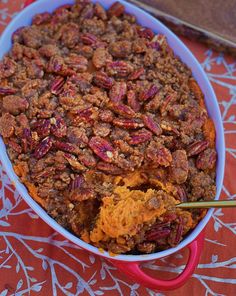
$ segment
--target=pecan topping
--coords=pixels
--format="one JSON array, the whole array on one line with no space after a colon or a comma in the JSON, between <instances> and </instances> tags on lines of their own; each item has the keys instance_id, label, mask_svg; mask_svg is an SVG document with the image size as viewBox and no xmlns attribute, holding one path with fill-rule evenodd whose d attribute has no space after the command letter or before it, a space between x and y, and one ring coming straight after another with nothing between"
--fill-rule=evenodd
<instances>
[{"instance_id":1,"label":"pecan topping","mask_svg":"<svg viewBox=\"0 0 236 296\"><path fill-rule=\"evenodd\" d=\"M32 24L18 29L12 35L12 49L0 60L0 132L15 170L25 183L32 195L58 223L72 231L79 237L99 248L116 253L150 253L171 248L180 242L197 224L206 211L179 210L174 205L180 201L213 200L216 191L215 180L216 159L214 122L209 118L204 102L204 95L189 69L171 49L165 36L137 23L135 16L125 11L124 5L115 1L108 10L101 4L85 0L75 0L73 4L67 4L59 7L52 12L39 13L33 17Z\"/></svg>"}]
</instances>

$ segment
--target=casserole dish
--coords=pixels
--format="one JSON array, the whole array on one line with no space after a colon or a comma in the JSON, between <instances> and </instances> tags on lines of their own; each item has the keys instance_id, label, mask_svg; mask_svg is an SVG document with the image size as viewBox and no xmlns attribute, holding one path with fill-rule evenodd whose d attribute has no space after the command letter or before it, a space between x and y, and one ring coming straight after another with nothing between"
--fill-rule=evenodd
<instances>
[{"instance_id":1,"label":"casserole dish","mask_svg":"<svg viewBox=\"0 0 236 296\"><path fill-rule=\"evenodd\" d=\"M26 201L44 221L65 237L81 247L98 255L105 257L110 260L125 273L131 276L135 281L143 284L153 289L168 290L176 288L182 285L192 273L198 262L202 248L203 238L203 230L205 226L210 218L212 211L210 210L204 218L192 232L176 247L156 253L148 255L120 255L113 257L107 252L100 253L99 249L84 242L57 224L29 195L26 189L18 179L14 172L10 161L7 155L4 143L1 139L0 145L1 153L1 160L6 171L20 193ZM224 171L224 144L223 129L219 110L216 98L207 78L197 61L183 44L179 41L177 37L164 26L152 17L131 5L121 1L122 4L126 7L126 11L135 15L140 24L150 28L154 31L167 36L168 42L175 52L191 69L195 78L201 87L206 99L206 104L210 116L214 121L217 133L216 146L218 154L217 175L216 181L217 189L216 199L218 200L222 184ZM188 246L190 253L189 259L186 267L182 274L173 280L167 281L153 279L144 273L139 266L140 262L157 259L170 255L186 246ZM47 11L51 12L56 8L64 4L70 4L74 1L65 1L61 0L52 3L45 0L40 0L25 9L12 21L3 34L0 40L1 47L0 56L2 58L4 54L8 52L11 46L11 34L20 27L30 24L33 16L38 13ZM109 7L114 1L103 1L102 3L105 8Z\"/></svg>"}]
</instances>

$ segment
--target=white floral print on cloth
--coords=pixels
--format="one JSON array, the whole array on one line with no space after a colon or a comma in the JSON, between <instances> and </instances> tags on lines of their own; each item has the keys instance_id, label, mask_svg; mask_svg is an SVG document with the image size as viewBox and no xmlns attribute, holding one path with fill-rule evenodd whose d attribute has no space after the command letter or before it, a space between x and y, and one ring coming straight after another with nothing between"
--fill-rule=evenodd
<instances>
[{"instance_id":1,"label":"white floral print on cloth","mask_svg":"<svg viewBox=\"0 0 236 296\"><path fill-rule=\"evenodd\" d=\"M235 295L236 287L236 253L234 247L236 243L236 222L234 209L215 210L212 218L206 229L205 247L199 265L192 277L185 286L176 291L160 293L143 287L124 276L110 263L79 248L56 233L35 214L21 198L0 165L0 296L13 295L19 296L24 295L74 295L149 295L154 296L169 295L173 296L182 295ZM236 172L236 143L235 139L236 129L236 61L231 58L213 52L200 44L182 39L196 56L207 74L215 90L221 109L225 130L226 146L227 146L225 179L221 197L225 199L236 199L236 187L233 177ZM143 267L155 277L170 278L175 276L183 270L187 255L187 249L159 261L144 263ZM2 31L6 25L23 6L23 1L17 0L0 0L0 27Z\"/></svg>"}]
</instances>

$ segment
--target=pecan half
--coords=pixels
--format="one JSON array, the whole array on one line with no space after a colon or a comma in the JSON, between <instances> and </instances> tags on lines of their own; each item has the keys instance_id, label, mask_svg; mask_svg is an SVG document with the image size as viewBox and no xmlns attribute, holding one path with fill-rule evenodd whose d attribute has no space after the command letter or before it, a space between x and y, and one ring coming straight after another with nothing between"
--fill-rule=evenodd
<instances>
[{"instance_id":1,"label":"pecan half","mask_svg":"<svg viewBox=\"0 0 236 296\"><path fill-rule=\"evenodd\" d=\"M121 175L123 172L124 171L120 168L112 164L105 162L98 162L97 167L97 169L102 171L108 174L115 175Z\"/></svg>"},{"instance_id":2,"label":"pecan half","mask_svg":"<svg viewBox=\"0 0 236 296\"><path fill-rule=\"evenodd\" d=\"M131 139L129 140L129 144L132 145L136 145L144 143L148 141L152 138L152 133L145 129L142 129L136 132L133 132L131 135Z\"/></svg>"},{"instance_id":3,"label":"pecan half","mask_svg":"<svg viewBox=\"0 0 236 296\"><path fill-rule=\"evenodd\" d=\"M16 67L16 62L9 58L5 58L1 61L0 62L0 78L7 78L11 76L15 73L17 66Z\"/></svg>"},{"instance_id":4,"label":"pecan half","mask_svg":"<svg viewBox=\"0 0 236 296\"><path fill-rule=\"evenodd\" d=\"M124 99L126 95L127 89L127 84L124 82L115 82L111 89L110 88L109 97L113 102L117 103Z\"/></svg>"},{"instance_id":5,"label":"pecan half","mask_svg":"<svg viewBox=\"0 0 236 296\"><path fill-rule=\"evenodd\" d=\"M168 223L158 223L160 224L155 224L150 230L145 233L145 239L148 241L156 241L162 238L165 238L169 236L171 232L170 224Z\"/></svg>"},{"instance_id":6,"label":"pecan half","mask_svg":"<svg viewBox=\"0 0 236 296\"><path fill-rule=\"evenodd\" d=\"M34 153L34 157L38 159L40 159L44 157L50 150L52 148L53 142L51 138L49 137L47 137L43 139L36 148Z\"/></svg>"},{"instance_id":7,"label":"pecan half","mask_svg":"<svg viewBox=\"0 0 236 296\"><path fill-rule=\"evenodd\" d=\"M125 77L129 75L133 70L133 66L129 63L125 61L116 61L112 62L108 62L106 68L108 73L111 75L119 77Z\"/></svg>"},{"instance_id":8,"label":"pecan half","mask_svg":"<svg viewBox=\"0 0 236 296\"><path fill-rule=\"evenodd\" d=\"M114 82L112 78L108 76L105 72L99 71L101 72L96 72L94 76L94 82L97 86L107 89L111 89L113 85Z\"/></svg>"},{"instance_id":9,"label":"pecan half","mask_svg":"<svg viewBox=\"0 0 236 296\"><path fill-rule=\"evenodd\" d=\"M79 151L74 145L67 142L63 142L56 140L54 140L53 143L53 145L56 149L71 153L78 154L78 150Z\"/></svg>"},{"instance_id":10,"label":"pecan half","mask_svg":"<svg viewBox=\"0 0 236 296\"><path fill-rule=\"evenodd\" d=\"M147 42L147 47L150 48L154 49L158 51L161 50L161 47L158 41L153 40L149 42Z\"/></svg>"},{"instance_id":11,"label":"pecan half","mask_svg":"<svg viewBox=\"0 0 236 296\"><path fill-rule=\"evenodd\" d=\"M128 76L128 80L136 80L140 78L140 76L142 76L144 74L145 70L144 68L140 68L138 69L133 72Z\"/></svg>"},{"instance_id":12,"label":"pecan half","mask_svg":"<svg viewBox=\"0 0 236 296\"><path fill-rule=\"evenodd\" d=\"M170 151L166 148L164 146L158 145L154 142L148 146L148 147L146 151L146 156L149 161L150 162L155 166L163 166L167 167L171 164L172 160L172 156Z\"/></svg>"},{"instance_id":13,"label":"pecan half","mask_svg":"<svg viewBox=\"0 0 236 296\"><path fill-rule=\"evenodd\" d=\"M158 90L159 90L157 86L153 84L154 85L152 85L147 89L146 89L141 92L140 91L139 98L141 101L145 101L154 97L155 95L156 93L157 95Z\"/></svg>"},{"instance_id":14,"label":"pecan half","mask_svg":"<svg viewBox=\"0 0 236 296\"><path fill-rule=\"evenodd\" d=\"M68 196L68 199L73 202L81 202L89 199L93 199L95 196L95 191L90 188L85 188L81 187L71 191Z\"/></svg>"},{"instance_id":15,"label":"pecan half","mask_svg":"<svg viewBox=\"0 0 236 296\"><path fill-rule=\"evenodd\" d=\"M116 118L113 120L113 124L116 126L126 129L135 129L143 127L143 123L140 122L134 119L128 119Z\"/></svg>"},{"instance_id":16,"label":"pecan half","mask_svg":"<svg viewBox=\"0 0 236 296\"><path fill-rule=\"evenodd\" d=\"M175 100L176 98L176 93L172 93L174 94L167 95L165 98L164 102L161 104L160 109L161 114L163 114L166 110L171 101Z\"/></svg>"},{"instance_id":17,"label":"pecan half","mask_svg":"<svg viewBox=\"0 0 236 296\"><path fill-rule=\"evenodd\" d=\"M182 237L184 230L184 222L182 217L180 216L179 215L177 219L178 224L176 225L175 232L173 229L171 234L170 236L169 243L174 246L178 244L180 241Z\"/></svg>"},{"instance_id":18,"label":"pecan half","mask_svg":"<svg viewBox=\"0 0 236 296\"><path fill-rule=\"evenodd\" d=\"M110 143L106 140L100 137L96 136L97 137L92 137L89 142L89 146L96 155L106 162L111 163L114 157L114 149Z\"/></svg>"},{"instance_id":19,"label":"pecan half","mask_svg":"<svg viewBox=\"0 0 236 296\"><path fill-rule=\"evenodd\" d=\"M69 185L69 188L67 188L71 191L81 187L84 182L84 177L81 175L77 175L71 182Z\"/></svg>"},{"instance_id":20,"label":"pecan half","mask_svg":"<svg viewBox=\"0 0 236 296\"><path fill-rule=\"evenodd\" d=\"M191 144L187 147L187 153L189 157L197 155L203 151L209 146L209 142L204 140L202 141L198 140L200 141L196 141Z\"/></svg>"},{"instance_id":21,"label":"pecan half","mask_svg":"<svg viewBox=\"0 0 236 296\"><path fill-rule=\"evenodd\" d=\"M135 113L133 109L130 107L124 104L118 103L114 103L110 102L109 104L108 102L108 108L109 108L116 113L126 118L131 118L135 117Z\"/></svg>"},{"instance_id":22,"label":"pecan half","mask_svg":"<svg viewBox=\"0 0 236 296\"><path fill-rule=\"evenodd\" d=\"M137 249L139 252L149 254L154 252L156 247L156 244L152 242L143 242L138 244L137 245Z\"/></svg>"},{"instance_id":23,"label":"pecan half","mask_svg":"<svg viewBox=\"0 0 236 296\"><path fill-rule=\"evenodd\" d=\"M97 47L95 46L101 41L97 38L98 37L90 33L85 33L81 35L80 38L83 43L87 45L89 45L93 47Z\"/></svg>"},{"instance_id":24,"label":"pecan half","mask_svg":"<svg viewBox=\"0 0 236 296\"><path fill-rule=\"evenodd\" d=\"M144 125L149 129L155 134L158 136L162 133L162 130L159 124L153 120L151 116L149 115L143 115L142 120L143 118Z\"/></svg>"},{"instance_id":25,"label":"pecan half","mask_svg":"<svg viewBox=\"0 0 236 296\"><path fill-rule=\"evenodd\" d=\"M22 137L22 141L23 151L26 152L27 152L29 148L31 150L35 148L37 144L39 137L35 138L34 134L32 133L30 129L26 128L23 129Z\"/></svg>"},{"instance_id":26,"label":"pecan half","mask_svg":"<svg viewBox=\"0 0 236 296\"><path fill-rule=\"evenodd\" d=\"M51 127L51 131L53 135L59 138L66 136L67 132L67 127L65 122L64 119L58 116L56 118L54 117L50 119Z\"/></svg>"},{"instance_id":27,"label":"pecan half","mask_svg":"<svg viewBox=\"0 0 236 296\"><path fill-rule=\"evenodd\" d=\"M114 3L114 5L113 3L109 9L108 8L107 15L110 17L114 16L118 17L122 15L124 13L125 9L125 8L121 3L117 2Z\"/></svg>"},{"instance_id":28,"label":"pecan half","mask_svg":"<svg viewBox=\"0 0 236 296\"><path fill-rule=\"evenodd\" d=\"M184 185L177 185L176 187L176 191L177 199L181 201L181 202L185 202L187 201L187 197L186 190Z\"/></svg>"},{"instance_id":29,"label":"pecan half","mask_svg":"<svg viewBox=\"0 0 236 296\"><path fill-rule=\"evenodd\" d=\"M63 70L65 63L64 65L64 61L62 57L58 55L55 55L51 57L48 63L47 67L47 71L51 73L59 73Z\"/></svg>"},{"instance_id":30,"label":"pecan half","mask_svg":"<svg viewBox=\"0 0 236 296\"><path fill-rule=\"evenodd\" d=\"M8 87L0 87L0 95L11 95L16 93L18 91L16 89Z\"/></svg>"},{"instance_id":31,"label":"pecan half","mask_svg":"<svg viewBox=\"0 0 236 296\"><path fill-rule=\"evenodd\" d=\"M31 127L34 131L35 129L37 133L41 138L44 138L49 135L50 135L51 125L50 120L48 119L40 119L40 120L32 122L31 125Z\"/></svg>"},{"instance_id":32,"label":"pecan half","mask_svg":"<svg viewBox=\"0 0 236 296\"><path fill-rule=\"evenodd\" d=\"M2 100L2 105L5 110L10 113L14 115L17 115L21 113L21 112L25 112L29 107L29 104L27 99L23 97L14 95L6 95L8 96L4 96Z\"/></svg>"},{"instance_id":33,"label":"pecan half","mask_svg":"<svg viewBox=\"0 0 236 296\"><path fill-rule=\"evenodd\" d=\"M57 8L53 13L53 20L56 24L57 23L60 21L62 21L66 19L67 18L69 13L68 9L70 8L70 5L68 4L64 5L63 5Z\"/></svg>"},{"instance_id":34,"label":"pecan half","mask_svg":"<svg viewBox=\"0 0 236 296\"><path fill-rule=\"evenodd\" d=\"M22 148L19 144L12 140L9 140L8 145L9 147L13 149L13 150L19 154L22 153Z\"/></svg>"},{"instance_id":35,"label":"pecan half","mask_svg":"<svg viewBox=\"0 0 236 296\"><path fill-rule=\"evenodd\" d=\"M215 149L212 149L208 148L199 154L196 161L196 167L199 169L205 170L209 169L213 169L215 167L217 156Z\"/></svg>"},{"instance_id":36,"label":"pecan half","mask_svg":"<svg viewBox=\"0 0 236 296\"><path fill-rule=\"evenodd\" d=\"M69 56L65 58L65 62L68 66L70 68L77 72L85 72L87 70L88 66L88 60L84 56L75 54L70 54Z\"/></svg>"},{"instance_id":37,"label":"pecan half","mask_svg":"<svg viewBox=\"0 0 236 296\"><path fill-rule=\"evenodd\" d=\"M126 58L131 54L132 48L132 43L130 41L126 40L124 40L120 41L112 42L109 46L109 51L112 55L113 56L117 58Z\"/></svg>"},{"instance_id":38,"label":"pecan half","mask_svg":"<svg viewBox=\"0 0 236 296\"><path fill-rule=\"evenodd\" d=\"M86 108L77 110L76 115L77 115L75 119L75 122L83 121L88 122L93 122L93 117L92 119L95 109L93 107L90 107Z\"/></svg>"},{"instance_id":39,"label":"pecan half","mask_svg":"<svg viewBox=\"0 0 236 296\"><path fill-rule=\"evenodd\" d=\"M173 133L178 136L180 135L180 132L174 127L168 123L161 123L160 126L164 132L170 133L174 134Z\"/></svg>"},{"instance_id":40,"label":"pecan half","mask_svg":"<svg viewBox=\"0 0 236 296\"><path fill-rule=\"evenodd\" d=\"M65 153L65 157L72 168L73 169L77 171L82 171L86 170L86 167L79 162L76 156L75 156L71 154Z\"/></svg>"},{"instance_id":41,"label":"pecan half","mask_svg":"<svg viewBox=\"0 0 236 296\"><path fill-rule=\"evenodd\" d=\"M45 13L40 13L35 15L32 21L32 24L35 25L39 25L44 24L49 22L51 18L51 14L47 12L43 12Z\"/></svg>"},{"instance_id":42,"label":"pecan half","mask_svg":"<svg viewBox=\"0 0 236 296\"><path fill-rule=\"evenodd\" d=\"M12 43L21 43L22 41L22 31L24 30L25 26L21 26L23 27L20 27L13 32L11 37Z\"/></svg>"},{"instance_id":43,"label":"pecan half","mask_svg":"<svg viewBox=\"0 0 236 296\"><path fill-rule=\"evenodd\" d=\"M138 30L138 33L139 37L149 39L149 40L153 39L153 38L155 35L153 31L151 29L147 28L142 28Z\"/></svg>"},{"instance_id":44,"label":"pecan half","mask_svg":"<svg viewBox=\"0 0 236 296\"><path fill-rule=\"evenodd\" d=\"M106 19L107 21L107 16L106 11L103 7L103 6L98 3L95 3L94 10L94 12L95 16L96 16L101 19L105 21Z\"/></svg>"},{"instance_id":45,"label":"pecan half","mask_svg":"<svg viewBox=\"0 0 236 296\"><path fill-rule=\"evenodd\" d=\"M127 102L130 107L136 112L139 112L141 108L141 106L138 100L137 101L137 96L134 90L129 90L127 93Z\"/></svg>"},{"instance_id":46,"label":"pecan half","mask_svg":"<svg viewBox=\"0 0 236 296\"><path fill-rule=\"evenodd\" d=\"M60 94L63 90L64 80L64 78L60 76L59 76L55 78L52 83L50 89L51 93L56 95Z\"/></svg>"},{"instance_id":47,"label":"pecan half","mask_svg":"<svg viewBox=\"0 0 236 296\"><path fill-rule=\"evenodd\" d=\"M94 14L94 7L92 3L90 3L86 5L81 12L80 17L80 18L83 22L85 19L89 19L93 18Z\"/></svg>"}]
</instances>

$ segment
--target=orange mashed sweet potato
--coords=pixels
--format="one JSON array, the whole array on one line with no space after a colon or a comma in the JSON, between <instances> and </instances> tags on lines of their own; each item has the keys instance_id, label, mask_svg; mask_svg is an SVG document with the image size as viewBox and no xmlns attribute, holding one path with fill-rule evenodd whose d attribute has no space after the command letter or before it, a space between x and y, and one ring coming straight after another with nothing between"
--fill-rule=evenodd
<instances>
[{"instance_id":1,"label":"orange mashed sweet potato","mask_svg":"<svg viewBox=\"0 0 236 296\"><path fill-rule=\"evenodd\" d=\"M25 164L27 163L23 162L19 162L18 164L14 166L14 170L16 173L21 179L26 186L30 195L32 196L34 200L40 204L43 208L46 208L46 201L39 197L38 194L38 190L36 186L32 183L27 180L28 168Z\"/></svg>"},{"instance_id":2,"label":"orange mashed sweet potato","mask_svg":"<svg viewBox=\"0 0 236 296\"><path fill-rule=\"evenodd\" d=\"M128 235L132 236L136 234L142 224L147 223L161 216L169 209L173 208L177 202L173 197L160 194L157 190L149 189L145 192L138 190L131 190L124 186L117 186L114 191L114 195L103 198L103 202L95 228L91 231L90 236L91 241L94 242L105 241L110 238L117 238L121 236Z\"/></svg>"}]
</instances>

